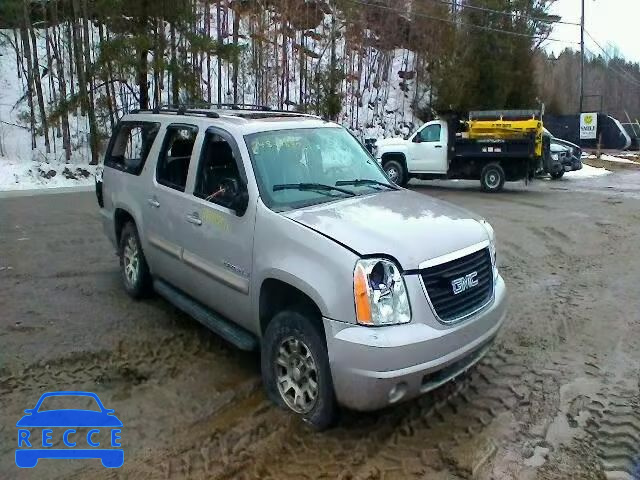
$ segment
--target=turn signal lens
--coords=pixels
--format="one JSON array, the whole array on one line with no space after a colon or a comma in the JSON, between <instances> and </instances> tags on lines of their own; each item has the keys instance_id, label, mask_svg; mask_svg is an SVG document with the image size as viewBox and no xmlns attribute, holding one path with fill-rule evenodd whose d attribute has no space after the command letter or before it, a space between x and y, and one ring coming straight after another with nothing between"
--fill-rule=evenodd
<instances>
[{"instance_id":1,"label":"turn signal lens","mask_svg":"<svg viewBox=\"0 0 640 480\"><path fill-rule=\"evenodd\" d=\"M371 316L371 311L367 281L367 276L362 266L357 266L354 272L354 292L356 311L356 315L358 323L367 324L371 324L372 321Z\"/></svg>"}]
</instances>

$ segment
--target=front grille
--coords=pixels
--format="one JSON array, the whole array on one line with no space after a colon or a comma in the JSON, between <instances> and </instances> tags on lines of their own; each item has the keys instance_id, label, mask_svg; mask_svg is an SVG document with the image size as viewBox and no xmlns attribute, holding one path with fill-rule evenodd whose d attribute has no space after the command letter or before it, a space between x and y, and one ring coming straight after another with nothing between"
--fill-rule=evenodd
<instances>
[{"instance_id":1,"label":"front grille","mask_svg":"<svg viewBox=\"0 0 640 480\"><path fill-rule=\"evenodd\" d=\"M477 252L448 262L424 269L420 271L427 295L438 317L445 322L452 322L477 310L489 302L493 295L493 274L489 249L485 248ZM471 276L470 281L465 279L475 272L475 276ZM454 282L459 293L454 293Z\"/></svg>"}]
</instances>

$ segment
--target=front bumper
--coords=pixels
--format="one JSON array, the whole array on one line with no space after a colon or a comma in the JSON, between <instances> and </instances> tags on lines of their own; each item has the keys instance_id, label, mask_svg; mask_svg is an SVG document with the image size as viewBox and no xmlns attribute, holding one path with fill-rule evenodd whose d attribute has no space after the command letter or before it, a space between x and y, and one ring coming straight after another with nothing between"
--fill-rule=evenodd
<instances>
[{"instance_id":1,"label":"front bumper","mask_svg":"<svg viewBox=\"0 0 640 480\"><path fill-rule=\"evenodd\" d=\"M324 323L334 388L338 402L351 409L364 411L382 408L388 405L413 398L436 388L461 374L480 360L490 347L505 318L506 310L506 288L502 277L498 277L494 289L494 299L488 306L473 316L454 325L436 328L432 322L432 312L428 309L423 312L424 318L414 310L412 320L409 324L374 328L344 323L325 318Z\"/></svg>"},{"instance_id":2,"label":"front bumper","mask_svg":"<svg viewBox=\"0 0 640 480\"><path fill-rule=\"evenodd\" d=\"M565 169L565 171L577 171L582 169L583 167L582 163L580 159L575 157L572 157L570 162L569 163L564 165Z\"/></svg>"}]
</instances>

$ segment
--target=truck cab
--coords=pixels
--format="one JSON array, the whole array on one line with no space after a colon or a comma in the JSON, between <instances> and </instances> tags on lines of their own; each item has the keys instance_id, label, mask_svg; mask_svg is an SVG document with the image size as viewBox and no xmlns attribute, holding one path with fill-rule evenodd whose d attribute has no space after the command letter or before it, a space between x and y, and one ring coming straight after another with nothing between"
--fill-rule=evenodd
<instances>
[{"instance_id":1,"label":"truck cab","mask_svg":"<svg viewBox=\"0 0 640 480\"><path fill-rule=\"evenodd\" d=\"M434 120L423 125L406 139L393 138L378 140L376 144L376 152L380 161L384 155L385 169L390 179L396 182L404 183L403 170L418 173L428 173L446 175L448 168L448 143L449 127L447 122L443 120ZM386 164L393 161L390 165Z\"/></svg>"}]
</instances>

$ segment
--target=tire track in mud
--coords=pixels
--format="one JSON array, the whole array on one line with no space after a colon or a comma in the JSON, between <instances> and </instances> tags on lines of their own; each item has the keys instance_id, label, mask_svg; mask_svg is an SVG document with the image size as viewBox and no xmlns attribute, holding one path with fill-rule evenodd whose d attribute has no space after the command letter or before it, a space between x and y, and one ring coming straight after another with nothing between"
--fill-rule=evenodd
<instances>
[{"instance_id":1,"label":"tire track in mud","mask_svg":"<svg viewBox=\"0 0 640 480\"><path fill-rule=\"evenodd\" d=\"M166 472L181 471L192 463L198 466L198 461L180 457L169 447L175 443L180 451L190 451L205 455L205 462L212 463L208 458L218 458L220 446L216 441L216 432L226 430L239 419L250 417L251 405L266 401L259 388L260 384L259 375L245 372L238 364L239 373L224 374L225 366L210 364L215 362L229 365L251 361L251 357L234 349L215 337L200 337L186 332L163 337L155 342L150 341L130 343L121 342L116 349L91 352L78 352L46 362L41 362L15 372L5 369L0 371L0 411L14 410L17 416L25 406L17 400L29 395L35 401L42 392L50 390L87 390L97 392L104 401L103 393L125 408L116 410L125 423L127 442L125 465L121 472L109 472L109 478L122 478L130 468L139 473L135 478L149 472L146 478L160 478ZM57 465L48 474L62 478L104 478L105 469L88 464L79 470L68 470L65 465ZM194 382L208 387L208 393L193 399L180 401L188 411L178 410L179 390L185 386L193 386ZM132 425L131 420L146 412L157 412L166 408L162 421L152 429L144 428L145 424L137 420ZM245 436L236 435L231 431L225 441L236 449ZM264 431L263 423L254 423L258 433ZM175 424L165 415L174 411ZM173 393L168 396L161 394L163 388ZM198 381L199 376L213 373L214 377L209 376ZM155 394L157 401L148 397ZM174 458L181 460L176 464Z\"/></svg>"},{"instance_id":2,"label":"tire track in mud","mask_svg":"<svg viewBox=\"0 0 640 480\"><path fill-rule=\"evenodd\" d=\"M135 385L154 379L162 380L174 376L179 368L191 357L197 357L207 350L201 341L194 341L185 335L171 335L156 342L120 343L117 350L104 350L92 352L81 351L48 361L43 361L14 372L5 371L0 377L0 404L14 393L42 389L50 386L62 391L66 385L75 389L81 385L92 385L99 384L116 385L120 383L127 383Z\"/></svg>"},{"instance_id":3,"label":"tire track in mud","mask_svg":"<svg viewBox=\"0 0 640 480\"><path fill-rule=\"evenodd\" d=\"M228 478L235 478L234 472L240 471L246 462L245 449L257 444L271 433L270 422L275 421L279 424L285 424L289 416L271 407L261 390L259 378L255 377L239 384L221 394L206 414L175 431L168 445L127 450L123 467L107 478L166 479L175 478L220 478L220 472L224 471ZM61 475L57 478L68 480L81 479L97 476L102 478L105 470L98 466L89 466L70 474Z\"/></svg>"},{"instance_id":4,"label":"tire track in mud","mask_svg":"<svg viewBox=\"0 0 640 480\"><path fill-rule=\"evenodd\" d=\"M529 370L515 356L495 353L489 354L481 363L461 378L417 400L380 413L364 414L346 413L342 426L319 436L299 427L282 431L282 446L274 453L257 452L252 464L267 478L347 478L408 478L420 476L445 468L459 477L466 478L489 459L490 455L468 458L463 446L479 435L503 413L513 409L521 402L527 402L522 382L523 374Z\"/></svg>"},{"instance_id":5,"label":"tire track in mud","mask_svg":"<svg viewBox=\"0 0 640 480\"><path fill-rule=\"evenodd\" d=\"M494 351L489 353L478 365L459 379L417 400L381 412L366 414L345 412L337 428L321 433L314 432L292 415L270 404L259 387L259 380L255 379L229 395L229 402L209 416L185 428L185 434L172 439L173 448L140 454L124 463L123 473L136 478L163 478L178 477L223 479L248 478L278 479L283 478L376 478L401 479L417 477L445 469L461 478L468 478L491 458L495 451L493 438L483 438L483 432L502 414L529 402L527 390L523 383L539 376L524 365L522 356ZM482 438L483 448L478 449L479 455L469 455L464 446L478 437Z\"/></svg>"},{"instance_id":6,"label":"tire track in mud","mask_svg":"<svg viewBox=\"0 0 640 480\"><path fill-rule=\"evenodd\" d=\"M606 389L599 396L609 399L608 404L598 401L592 401L589 407L591 417L587 430L590 434L605 475L608 480L615 480L624 479L635 480L640 479L640 394L628 391L614 393Z\"/></svg>"}]
</instances>

